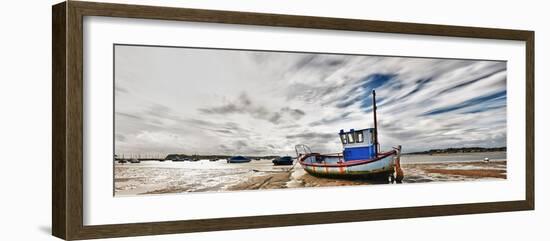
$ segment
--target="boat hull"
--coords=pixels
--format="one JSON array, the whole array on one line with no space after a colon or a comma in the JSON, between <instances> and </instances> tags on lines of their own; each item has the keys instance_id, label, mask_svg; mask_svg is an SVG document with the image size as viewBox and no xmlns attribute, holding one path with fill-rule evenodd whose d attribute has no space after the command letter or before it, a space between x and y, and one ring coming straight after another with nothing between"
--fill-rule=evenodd
<instances>
[{"instance_id":1,"label":"boat hull","mask_svg":"<svg viewBox=\"0 0 550 241\"><path fill-rule=\"evenodd\" d=\"M273 164L276 165L293 165L293 160L289 157L282 157L284 158L279 158L272 161Z\"/></svg>"},{"instance_id":2,"label":"boat hull","mask_svg":"<svg viewBox=\"0 0 550 241\"><path fill-rule=\"evenodd\" d=\"M283 161L279 162L274 162L272 163L276 166L285 165L293 165L293 162L291 161Z\"/></svg>"},{"instance_id":3,"label":"boat hull","mask_svg":"<svg viewBox=\"0 0 550 241\"><path fill-rule=\"evenodd\" d=\"M227 163L247 163L251 161L252 160L228 160Z\"/></svg>"},{"instance_id":4,"label":"boat hull","mask_svg":"<svg viewBox=\"0 0 550 241\"><path fill-rule=\"evenodd\" d=\"M391 153L386 153L373 160L364 160L344 162L342 157L336 156L310 155L305 155L300 158L299 162L306 172L312 175L318 176L342 178L374 177L386 176L390 175L394 172L395 166L396 152L389 152ZM319 162L319 157L321 157L323 161Z\"/></svg>"}]
</instances>

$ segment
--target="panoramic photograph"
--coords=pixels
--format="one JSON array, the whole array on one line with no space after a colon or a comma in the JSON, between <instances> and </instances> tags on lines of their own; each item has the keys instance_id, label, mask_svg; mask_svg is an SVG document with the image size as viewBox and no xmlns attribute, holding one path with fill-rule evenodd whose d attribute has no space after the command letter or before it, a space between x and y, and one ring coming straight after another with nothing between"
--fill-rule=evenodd
<instances>
[{"instance_id":1,"label":"panoramic photograph","mask_svg":"<svg viewBox=\"0 0 550 241\"><path fill-rule=\"evenodd\" d=\"M114 48L114 154L114 196L125 196L207 192L214 192L363 185L402 185L450 182L499 181L507 179L507 142L506 138L507 66L506 61L318 53L132 45L116 44Z\"/></svg>"}]
</instances>

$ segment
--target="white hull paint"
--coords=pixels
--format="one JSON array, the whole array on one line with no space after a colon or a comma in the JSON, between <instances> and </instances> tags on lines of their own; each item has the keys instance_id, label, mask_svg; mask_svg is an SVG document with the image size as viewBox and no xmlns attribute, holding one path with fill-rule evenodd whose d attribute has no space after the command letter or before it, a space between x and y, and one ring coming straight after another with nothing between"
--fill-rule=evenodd
<instances>
[{"instance_id":1,"label":"white hull paint","mask_svg":"<svg viewBox=\"0 0 550 241\"><path fill-rule=\"evenodd\" d=\"M390 173L394 172L396 158L396 154L392 154L378 160L371 162L361 164L357 165L349 165L349 166L342 162L338 163L342 158L336 157L326 157L323 162L319 163L315 162L315 157L307 157L300 163L305 170L309 173L315 175L342 176L364 176L380 174L385 173ZM307 165L309 164L320 164L318 165ZM325 165L327 164L333 164L331 165ZM338 164L335 167L334 164Z\"/></svg>"}]
</instances>

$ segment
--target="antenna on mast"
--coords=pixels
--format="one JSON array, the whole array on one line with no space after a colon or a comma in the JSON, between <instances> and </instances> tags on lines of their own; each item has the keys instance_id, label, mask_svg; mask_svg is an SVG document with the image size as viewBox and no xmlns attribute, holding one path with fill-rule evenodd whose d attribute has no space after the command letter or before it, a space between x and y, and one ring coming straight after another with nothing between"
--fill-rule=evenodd
<instances>
[{"instance_id":1,"label":"antenna on mast","mask_svg":"<svg viewBox=\"0 0 550 241\"><path fill-rule=\"evenodd\" d=\"M374 126L374 143L376 150L376 154L380 153L379 152L378 133L377 124L377 120L376 109L377 111L376 102L376 94L374 88L372 91L372 99L373 103L372 104L373 108Z\"/></svg>"}]
</instances>

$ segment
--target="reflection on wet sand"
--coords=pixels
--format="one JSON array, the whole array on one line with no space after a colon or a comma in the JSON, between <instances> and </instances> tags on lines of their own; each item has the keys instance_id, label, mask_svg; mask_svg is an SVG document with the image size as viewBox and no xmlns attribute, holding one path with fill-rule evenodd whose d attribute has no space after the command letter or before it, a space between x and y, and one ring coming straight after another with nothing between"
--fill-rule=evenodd
<instances>
[{"instance_id":1,"label":"reflection on wet sand","mask_svg":"<svg viewBox=\"0 0 550 241\"><path fill-rule=\"evenodd\" d=\"M195 162L151 162L115 164L115 196L122 196L148 194L182 193L195 192L227 191L313 187L321 187L378 184L389 183L389 180L377 180L357 179L353 180L322 178L309 175L299 165L289 166L273 166L270 160L260 160L238 164L231 164L224 162L211 162L207 160L202 160ZM498 180L506 179L506 160L500 159L487 162L481 161L458 161L406 163L401 165L405 174L404 183L446 182L453 181Z\"/></svg>"}]
</instances>

